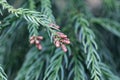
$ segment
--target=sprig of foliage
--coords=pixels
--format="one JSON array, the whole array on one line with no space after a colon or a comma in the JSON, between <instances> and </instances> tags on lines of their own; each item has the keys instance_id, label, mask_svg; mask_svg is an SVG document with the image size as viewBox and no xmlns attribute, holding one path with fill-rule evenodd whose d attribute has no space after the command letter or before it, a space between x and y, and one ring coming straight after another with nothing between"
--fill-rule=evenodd
<instances>
[{"instance_id":1,"label":"sprig of foliage","mask_svg":"<svg viewBox=\"0 0 120 80\"><path fill-rule=\"evenodd\" d=\"M0 65L0 80L7 80L7 77L4 71Z\"/></svg>"},{"instance_id":2,"label":"sprig of foliage","mask_svg":"<svg viewBox=\"0 0 120 80\"><path fill-rule=\"evenodd\" d=\"M81 28L79 34L79 39L82 44L84 48L82 49L84 49L84 53L87 53L86 62L87 68L90 70L91 74L91 79L96 80L101 80L102 79L102 75L101 70L99 65L101 60L100 59L99 54L98 56L97 49L98 49L97 45L95 41L95 36L93 32L89 27L89 24L87 20L82 17L80 16L82 15L78 16L77 15L77 19L75 25L76 30L80 30L78 28L80 27ZM78 33L77 31L76 33Z\"/></svg>"},{"instance_id":3,"label":"sprig of foliage","mask_svg":"<svg viewBox=\"0 0 120 80\"><path fill-rule=\"evenodd\" d=\"M38 36L39 35L38 30L38 26L35 24L29 24L28 26L29 34L30 38L32 36Z\"/></svg>"},{"instance_id":4,"label":"sprig of foliage","mask_svg":"<svg viewBox=\"0 0 120 80\"><path fill-rule=\"evenodd\" d=\"M48 19L46 15L42 14L41 13L36 11L32 11L28 9L26 9L20 8L16 9L11 6L4 0L0 0L0 4L2 5L3 9L8 9L8 13L9 12L16 15L17 17L21 16L26 19L29 23L31 23L35 24L39 26L40 24L46 27L47 27L47 29L51 29L49 27L51 26L48 26L52 23L51 19ZM50 30L50 31L51 31L52 30Z\"/></svg>"},{"instance_id":5,"label":"sprig of foliage","mask_svg":"<svg viewBox=\"0 0 120 80\"><path fill-rule=\"evenodd\" d=\"M82 65L82 63L80 61L80 56L79 55L75 55L74 59L75 63L75 65L73 69L74 69L74 80L86 80L86 76L84 68Z\"/></svg>"},{"instance_id":6,"label":"sprig of foliage","mask_svg":"<svg viewBox=\"0 0 120 80\"><path fill-rule=\"evenodd\" d=\"M51 60L52 65L51 63L47 68L45 72L44 80L48 79L49 80L53 79L54 80L58 79L59 78L60 78L58 75L59 70L61 69L61 80L63 80L64 76L63 78L64 71L63 73L63 67L61 66L62 62L62 58L64 54L64 52L59 50L56 50L56 51L54 56ZM50 9L51 7L50 1L48 0L41 0L41 9L42 7L41 12L46 15L48 19L52 20L52 23L56 24L55 23L54 16L52 14L52 10ZM55 30L51 30L50 28L50 32L54 32L51 34L54 35L56 31ZM57 60L54 59L58 58L57 59ZM46 4L47 2L47 6Z\"/></svg>"},{"instance_id":7,"label":"sprig of foliage","mask_svg":"<svg viewBox=\"0 0 120 80\"><path fill-rule=\"evenodd\" d=\"M67 57L65 53L59 49L58 48L55 52L54 56L51 58L50 63L50 64L47 68L45 72L45 75L43 80L52 80L50 79L55 80L64 80L64 71L63 68L64 70L62 63L65 59L65 62L67 63L65 63L67 67L68 61ZM60 74L59 75L59 73L60 73Z\"/></svg>"},{"instance_id":8,"label":"sprig of foliage","mask_svg":"<svg viewBox=\"0 0 120 80\"><path fill-rule=\"evenodd\" d=\"M114 78L117 80L119 80L119 77L115 76L105 64L101 62L101 60L97 52L98 48L98 47L95 41L95 35L91 29L90 29L88 21L84 18L82 16L84 15L82 15L78 16L78 17L75 24L75 28L77 28L75 31L76 34L79 33L79 40L82 44L84 47L85 48L82 48L85 54L86 53L87 53L86 64L87 64L87 68L90 70L91 74L91 79L98 80L103 80L107 78L105 77L102 76L108 76L107 79L110 80L112 80ZM80 32L77 31L77 29L78 31L80 27ZM112 75L114 76L109 76ZM95 21L97 21L96 19Z\"/></svg>"},{"instance_id":9,"label":"sprig of foliage","mask_svg":"<svg viewBox=\"0 0 120 80\"><path fill-rule=\"evenodd\" d=\"M85 69L81 61L81 57L80 54L76 53L75 53L72 58L69 64L68 70L69 68L70 71L68 77L68 79L66 80L87 80L87 77L85 73ZM74 76L75 77L72 76L73 74Z\"/></svg>"},{"instance_id":10,"label":"sprig of foliage","mask_svg":"<svg viewBox=\"0 0 120 80\"><path fill-rule=\"evenodd\" d=\"M54 19L48 19L50 18L46 17L51 15L51 12L50 15L46 14L48 15L41 14L40 12L35 11L31 11L28 9L24 9L20 8L16 9L11 6L4 0L0 0L0 4L2 5L3 9L8 9L8 12L12 12L10 13L15 14L18 18L20 14L22 16L30 23L35 24L38 26L40 26L40 23L43 27L44 25L50 33L51 31L51 34L49 34L51 37L51 39L54 38L55 45L56 45L56 41L55 40L59 38L61 40L63 37L60 36L66 36L64 38L64 42L59 43L62 44L58 47L62 47L62 48L66 53L67 50L65 45L63 44L68 44L71 42L67 43L65 42L68 41L69 41L67 37L67 36L62 33L58 34L57 31L59 31L59 26L52 22L53 21L50 21ZM37 38L39 37L37 36L36 35L35 38L33 38L34 36L32 38L31 36L31 40L30 40L33 45L34 42L31 41L35 41L36 42L36 39L34 39ZM37 42L37 43L36 43L35 43L37 47L38 49L42 49L41 45L40 44L36 44L39 43L37 39ZM50 2L47 4L50 5L49 3L51 2L48 1L46 2ZM49 10L50 11L49 7L47 6ZM28 30L31 31L35 31L33 30ZM44 6L42 6L43 8L44 10ZM44 13L46 11L45 9ZM66 37L67 40L65 40ZM58 37L55 37L56 36Z\"/></svg>"},{"instance_id":11,"label":"sprig of foliage","mask_svg":"<svg viewBox=\"0 0 120 80\"><path fill-rule=\"evenodd\" d=\"M20 8L16 9L11 6L4 0L0 0L0 4L2 5L3 9L8 9L8 13L9 12L16 15L17 17L22 16L29 22L30 22L34 23L38 25L40 24L38 23L43 24L42 21L43 20L49 21L46 19L46 16L41 14L40 12L32 11L28 9L26 9Z\"/></svg>"},{"instance_id":12,"label":"sprig of foliage","mask_svg":"<svg viewBox=\"0 0 120 80\"><path fill-rule=\"evenodd\" d=\"M45 16L46 14L48 18L51 19L52 23L55 23L55 17L53 15L51 8L52 8L51 3L51 1L49 0L41 0L41 14L42 12Z\"/></svg>"},{"instance_id":13,"label":"sprig of foliage","mask_svg":"<svg viewBox=\"0 0 120 80\"><path fill-rule=\"evenodd\" d=\"M41 13L47 15L47 18L51 20L53 25L54 23L55 25L55 19L52 13L50 0L41 0ZM51 42L53 37L53 36L56 31L54 30L50 30L52 29L48 30L47 30L49 35L51 35ZM51 25L51 24L50 23L50 25ZM54 28L54 27L53 26L53 28ZM52 32L54 33L51 33Z\"/></svg>"},{"instance_id":14,"label":"sprig of foliage","mask_svg":"<svg viewBox=\"0 0 120 80\"><path fill-rule=\"evenodd\" d=\"M53 28L53 29L48 29L48 34L51 35L51 41L54 41L54 43L56 47L61 47L65 53L67 51L67 48L66 48L65 44L70 44L70 42L69 39L67 38L67 35L65 35L64 33L62 33L59 31L60 26L56 25L54 16L53 17L52 10L51 10L51 3L50 3L50 0L41 0L41 11L43 14L47 15L48 18L53 22L49 26L51 26L51 28ZM57 32L56 30L58 30ZM59 31L59 32L58 31ZM50 33L51 32L51 33Z\"/></svg>"}]
</instances>

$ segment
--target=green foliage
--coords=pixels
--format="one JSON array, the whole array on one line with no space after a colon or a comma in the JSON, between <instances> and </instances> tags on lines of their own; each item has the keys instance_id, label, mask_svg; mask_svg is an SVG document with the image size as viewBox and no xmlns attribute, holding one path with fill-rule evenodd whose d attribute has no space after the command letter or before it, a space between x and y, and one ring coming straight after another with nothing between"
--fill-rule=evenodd
<instances>
[{"instance_id":1,"label":"green foliage","mask_svg":"<svg viewBox=\"0 0 120 80\"><path fill-rule=\"evenodd\" d=\"M87 80L87 77L86 77L87 75L85 74L85 69L84 69L84 66L82 65L82 62L81 62L81 56L79 54L75 54L70 62L69 67L70 71L68 76L68 79L67 80L70 80L72 78L72 76L74 74L74 77L73 80ZM72 66L73 65L73 66ZM72 67L72 68L71 67Z\"/></svg>"},{"instance_id":2,"label":"green foliage","mask_svg":"<svg viewBox=\"0 0 120 80\"><path fill-rule=\"evenodd\" d=\"M37 36L38 34L38 29L37 31L38 27L36 24L31 24L31 22L28 26L29 34L30 32L30 37L33 36Z\"/></svg>"},{"instance_id":3,"label":"green foliage","mask_svg":"<svg viewBox=\"0 0 120 80\"><path fill-rule=\"evenodd\" d=\"M102 71L105 78L105 80L115 80L113 79L118 80L120 79L120 78L112 73L109 69L109 67L102 63L101 65L100 63L100 67Z\"/></svg>"},{"instance_id":4,"label":"green foliage","mask_svg":"<svg viewBox=\"0 0 120 80\"><path fill-rule=\"evenodd\" d=\"M112 20L106 19L99 18L95 19L92 19L91 22L101 25L102 27L108 30L117 36L120 37L120 30L119 26L120 24L117 22Z\"/></svg>"},{"instance_id":5,"label":"green foliage","mask_svg":"<svg viewBox=\"0 0 120 80\"><path fill-rule=\"evenodd\" d=\"M119 80L119 78L113 74L109 70L101 61L99 56L97 52L98 48L98 47L95 41L95 36L92 30L88 27L89 25L88 21L82 17L80 15L79 17L76 21L75 26L77 29L77 30L79 30L78 28L81 26L80 32L75 32L78 33L79 33L79 38L80 42L82 42L83 47L84 45L84 53L87 53L88 54L86 58L86 60L87 68L91 70L90 73L91 71L91 78L95 80L104 80L103 77L103 75L106 75L108 80L109 78L110 80L114 79ZM101 22L101 24L104 24L104 22ZM107 74L110 75L112 76L107 76ZM96 22L98 21L96 20L95 20ZM115 25L114 29L116 27ZM114 30L113 31L114 33Z\"/></svg>"},{"instance_id":6,"label":"green foliage","mask_svg":"<svg viewBox=\"0 0 120 80\"><path fill-rule=\"evenodd\" d=\"M0 80L7 80L6 74L5 74L3 69L2 68L1 66L0 68Z\"/></svg>"},{"instance_id":7,"label":"green foliage","mask_svg":"<svg viewBox=\"0 0 120 80\"><path fill-rule=\"evenodd\" d=\"M51 7L51 3L50 0L41 0L41 10L42 14L43 14L47 15L48 19L49 19L54 23L55 23L55 19L52 13Z\"/></svg>"},{"instance_id":8,"label":"green foliage","mask_svg":"<svg viewBox=\"0 0 120 80\"><path fill-rule=\"evenodd\" d=\"M47 55L46 53L45 55L45 50L44 50L40 52L37 50L35 49L37 48L33 48L27 53L25 61L22 67L18 73L18 76L14 79L17 80L30 80L30 79L34 80L38 80L39 78L40 73L41 75L40 71L41 72L44 66L45 61L47 57L43 57ZM44 52L44 56L43 54ZM40 59L37 59L38 58Z\"/></svg>"},{"instance_id":9,"label":"green foliage","mask_svg":"<svg viewBox=\"0 0 120 80\"><path fill-rule=\"evenodd\" d=\"M66 61L66 65L68 62L67 57L65 53L59 49L57 51L56 49L54 56L51 58L50 63L50 64L45 71L45 75L43 80L52 80L50 79L57 80L64 80L64 69L62 65L62 61L65 60ZM60 76L58 76L58 75L60 71ZM65 56L65 59L64 58Z\"/></svg>"},{"instance_id":10,"label":"green foliage","mask_svg":"<svg viewBox=\"0 0 120 80\"><path fill-rule=\"evenodd\" d=\"M97 46L96 42L95 41L95 36L91 29L88 28L89 24L88 21L83 18L78 16L78 20L76 22L75 27L79 28L77 27L81 26L81 29L79 33L79 39L82 43L84 47L84 53L87 53L88 54L86 60L87 68L91 70L90 73L91 71L91 78L95 80L101 80L102 78L101 71L99 66L100 60L100 58L97 52L98 47Z\"/></svg>"},{"instance_id":11,"label":"green foliage","mask_svg":"<svg viewBox=\"0 0 120 80\"><path fill-rule=\"evenodd\" d=\"M0 80L120 80L119 76L120 76L120 38L120 26L119 28L120 22L120 0L103 0L101 6L98 7L98 11L101 13L96 12L97 7L91 9L86 0L47 0L18 0L19 2L16 0L0 0L0 58ZM68 40L69 37L71 43L58 48L56 45L61 44L59 45L66 44L63 42ZM34 46L38 46L39 44L43 46L41 51ZM41 36L45 37L39 41L40 43L35 42ZM29 45L32 39L36 45ZM66 53L60 49L67 49ZM56 23L60 24L60 29ZM57 43L57 41L61 41L61 43ZM62 38L58 37L62 35ZM65 35L67 33L68 37Z\"/></svg>"},{"instance_id":12,"label":"green foliage","mask_svg":"<svg viewBox=\"0 0 120 80\"><path fill-rule=\"evenodd\" d=\"M22 8L16 9L9 5L6 1L2 0L0 2L1 5L2 3L3 7L2 5L3 9L8 9L8 13L9 12L16 15L18 18L19 16L19 15L26 19L28 22L33 23L37 25L42 24L44 26L48 26L49 22L50 24L50 19L48 19L46 15L42 14L40 12L32 11L28 10L30 9L24 9Z\"/></svg>"}]
</instances>

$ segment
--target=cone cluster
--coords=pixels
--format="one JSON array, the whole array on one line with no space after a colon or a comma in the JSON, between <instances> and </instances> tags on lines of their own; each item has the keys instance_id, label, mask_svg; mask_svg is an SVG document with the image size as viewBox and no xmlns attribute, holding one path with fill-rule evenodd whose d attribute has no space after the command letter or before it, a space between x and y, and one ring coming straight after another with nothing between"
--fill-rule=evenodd
<instances>
[{"instance_id":1,"label":"cone cluster","mask_svg":"<svg viewBox=\"0 0 120 80\"><path fill-rule=\"evenodd\" d=\"M56 47L61 47L64 52L67 52L67 48L66 48L65 44L70 44L70 40L66 37L68 36L63 33L59 32L56 33L58 34L54 36L54 43Z\"/></svg>"},{"instance_id":2,"label":"cone cluster","mask_svg":"<svg viewBox=\"0 0 120 80\"><path fill-rule=\"evenodd\" d=\"M41 50L42 49L42 45L41 47L40 41L44 38L41 36L34 36L30 37L30 44L35 44L38 49Z\"/></svg>"}]
</instances>

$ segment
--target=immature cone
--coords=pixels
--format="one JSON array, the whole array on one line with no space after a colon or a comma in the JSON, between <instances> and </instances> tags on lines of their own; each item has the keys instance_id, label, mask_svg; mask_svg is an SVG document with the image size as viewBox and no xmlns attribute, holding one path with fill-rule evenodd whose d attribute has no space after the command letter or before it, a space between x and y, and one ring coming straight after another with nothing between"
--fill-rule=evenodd
<instances>
[{"instance_id":1,"label":"immature cone","mask_svg":"<svg viewBox=\"0 0 120 80\"><path fill-rule=\"evenodd\" d=\"M39 40L35 40L35 44L39 44Z\"/></svg>"},{"instance_id":2,"label":"immature cone","mask_svg":"<svg viewBox=\"0 0 120 80\"><path fill-rule=\"evenodd\" d=\"M67 49L65 45L63 43L61 46L63 51L66 52L67 52Z\"/></svg>"},{"instance_id":3,"label":"immature cone","mask_svg":"<svg viewBox=\"0 0 120 80\"><path fill-rule=\"evenodd\" d=\"M60 47L60 42L58 41L55 42L56 47Z\"/></svg>"},{"instance_id":4,"label":"immature cone","mask_svg":"<svg viewBox=\"0 0 120 80\"><path fill-rule=\"evenodd\" d=\"M32 44L36 41L33 39L31 41L30 39L30 44Z\"/></svg>"},{"instance_id":5,"label":"immature cone","mask_svg":"<svg viewBox=\"0 0 120 80\"><path fill-rule=\"evenodd\" d=\"M58 34L60 38L67 38L67 35L64 34L60 32L57 32L57 34Z\"/></svg>"},{"instance_id":6,"label":"immature cone","mask_svg":"<svg viewBox=\"0 0 120 80\"><path fill-rule=\"evenodd\" d=\"M61 47L64 52L67 52L67 48L66 48L65 44L70 44L70 40L66 37L68 36L63 33L59 32L55 33L58 34L54 36L54 43L56 47Z\"/></svg>"},{"instance_id":7,"label":"immature cone","mask_svg":"<svg viewBox=\"0 0 120 80\"><path fill-rule=\"evenodd\" d=\"M42 48L41 44L37 44L36 46L40 51Z\"/></svg>"},{"instance_id":8,"label":"immature cone","mask_svg":"<svg viewBox=\"0 0 120 80\"><path fill-rule=\"evenodd\" d=\"M41 43L40 45L40 40L44 39L43 38L42 36L33 36L31 37L30 38L30 44L35 44L38 49L41 50L42 48Z\"/></svg>"}]
</instances>

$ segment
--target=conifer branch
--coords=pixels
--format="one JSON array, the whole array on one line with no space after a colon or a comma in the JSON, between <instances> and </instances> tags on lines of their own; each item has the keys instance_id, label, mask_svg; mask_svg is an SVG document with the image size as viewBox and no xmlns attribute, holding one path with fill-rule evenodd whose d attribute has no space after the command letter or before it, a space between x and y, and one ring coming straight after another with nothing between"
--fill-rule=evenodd
<instances>
[{"instance_id":1,"label":"conifer branch","mask_svg":"<svg viewBox=\"0 0 120 80\"><path fill-rule=\"evenodd\" d=\"M119 77L115 76L108 68L105 64L102 63L99 56L97 52L98 48L96 43L95 40L95 36L93 32L89 27L89 24L87 20L82 17L80 16L82 15L78 16L80 18L77 18L75 26L76 30L75 30L76 32L74 33L79 33L79 41L81 42L84 47L84 52L87 53L86 64L87 64L87 68L90 70L91 74L91 79L96 80L103 80L107 78L103 77L108 75L107 79L112 80L114 78L117 80L119 80ZM79 29L80 26L80 32L76 31ZM95 22L97 21L96 19ZM109 76L112 75L114 76Z\"/></svg>"},{"instance_id":2,"label":"conifer branch","mask_svg":"<svg viewBox=\"0 0 120 80\"><path fill-rule=\"evenodd\" d=\"M63 33L60 35L56 32L59 31L59 26L51 22L53 21L50 21L54 19L50 19L47 17L51 15L52 14L48 12L50 15L46 14L48 15L41 14L41 13L36 11L32 11L28 9L24 9L20 8L16 9L9 5L6 1L7 0L0 0L0 4L2 5L3 9L8 9L8 13L9 12L16 15L18 18L19 16L19 15L24 17L29 23L36 24L38 26L40 26L40 24L46 27L47 29L48 30L52 33L50 34L53 39L55 39L54 41L56 46L56 41L55 40L58 39L56 40L60 39L60 40L64 37L60 37L65 35ZM70 42L65 34L66 37L63 38L66 38L62 40L64 40L64 42L60 42L61 45L58 47L62 47L62 48L66 53L67 50L64 44L70 44L65 42L68 41L66 42ZM36 44L39 50L40 48L41 50L41 46ZM45 8L48 7L49 11L50 11L49 7L47 6L45 6ZM50 6L49 2L50 3L51 2L47 1Z\"/></svg>"},{"instance_id":3,"label":"conifer branch","mask_svg":"<svg viewBox=\"0 0 120 80\"><path fill-rule=\"evenodd\" d=\"M7 80L7 77L4 71L0 65L0 80Z\"/></svg>"},{"instance_id":4,"label":"conifer branch","mask_svg":"<svg viewBox=\"0 0 120 80\"><path fill-rule=\"evenodd\" d=\"M51 8L52 8L51 3L51 1L49 0L41 0L41 13L45 14L45 16L46 14L48 18L52 20L51 21L55 24L55 17L53 15Z\"/></svg>"},{"instance_id":5,"label":"conifer branch","mask_svg":"<svg viewBox=\"0 0 120 80\"><path fill-rule=\"evenodd\" d=\"M54 27L52 28L59 28L59 26L55 24L55 19L52 13L50 0L41 0L41 13L46 15L48 19L49 19L53 22L49 25L52 26ZM48 28L48 34L51 35L51 41L54 40L52 39L56 32L56 31L51 29L49 30ZM52 32L53 32L53 33L52 34Z\"/></svg>"},{"instance_id":6,"label":"conifer branch","mask_svg":"<svg viewBox=\"0 0 120 80\"><path fill-rule=\"evenodd\" d=\"M67 67L68 61L65 53L59 49L58 48L55 52L54 56L51 58L50 63L50 64L47 68L45 72L45 75L43 80L64 80L64 76L66 76L64 74L62 62L65 60L67 60L65 62L67 63L65 63ZM60 73L60 74L59 75L59 73Z\"/></svg>"},{"instance_id":7,"label":"conifer branch","mask_svg":"<svg viewBox=\"0 0 120 80\"><path fill-rule=\"evenodd\" d=\"M69 68L68 68L70 71L68 77L68 79L66 80L87 80L87 76L86 76L84 67L82 63L81 62L81 56L77 53L75 54L74 54L69 64ZM72 76L73 74L74 76L75 77Z\"/></svg>"},{"instance_id":8,"label":"conifer branch","mask_svg":"<svg viewBox=\"0 0 120 80\"><path fill-rule=\"evenodd\" d=\"M87 20L82 17L80 16L82 15L78 16L77 15L77 19L75 24L75 28L78 28L76 30L80 27L81 28L79 34L79 39L82 44L84 48L84 53L87 53L86 62L87 68L90 70L91 74L91 79L96 80L101 80L102 79L102 75L101 70L99 65L101 61L99 56L97 52L98 47L97 46L96 42L95 41L95 36L93 32L89 27L89 24ZM76 33L78 33L77 31Z\"/></svg>"},{"instance_id":9,"label":"conifer branch","mask_svg":"<svg viewBox=\"0 0 120 80\"><path fill-rule=\"evenodd\" d=\"M30 38L32 36L38 36L39 32L38 34L38 26L35 24L29 24L28 26L29 34Z\"/></svg>"},{"instance_id":10,"label":"conifer branch","mask_svg":"<svg viewBox=\"0 0 120 80\"><path fill-rule=\"evenodd\" d=\"M53 40L56 47L61 47L63 49L64 52L67 52L67 48L66 47L65 44L70 44L70 40L67 38L67 35L66 35L61 32L60 31L58 32L58 31L56 31L56 30L59 30L60 27L58 25L56 25L54 16L53 17L52 10L51 10L51 3L50 3L50 0L41 0L41 11L43 14L47 15L48 19L50 19L52 22L49 26L51 26L52 28L54 28L54 30L51 29L48 29L49 30L48 33L49 35L51 35L51 40ZM50 34L49 32L51 32ZM55 30L55 29L57 29Z\"/></svg>"},{"instance_id":11,"label":"conifer branch","mask_svg":"<svg viewBox=\"0 0 120 80\"><path fill-rule=\"evenodd\" d=\"M66 54L63 53L66 52L66 47L64 46L65 47L62 46L63 51L60 51L59 49L55 51L55 53L50 62L50 64L47 68L45 72L44 80L65 80L63 79L64 77L63 67L62 64L63 58ZM56 25L55 19L52 13L50 0L41 0L41 13L45 14L45 16L46 14L49 20L50 18L52 22L51 26L59 27L60 26ZM63 39L60 37L59 36L58 32L54 31L56 30L52 30L48 32L54 32L52 33L48 34L51 35L49 34L53 35L51 37L51 41L53 37L54 40L54 45L55 43L56 47L60 47L61 43L57 40ZM61 72L61 77L59 76L59 72ZM62 34L63 36L65 35L63 34ZM67 60L66 58L65 60Z\"/></svg>"},{"instance_id":12,"label":"conifer branch","mask_svg":"<svg viewBox=\"0 0 120 80\"><path fill-rule=\"evenodd\" d=\"M80 61L80 56L79 55L75 55L74 58L75 63L74 70L74 76L75 74L74 80L86 80L86 76L83 65L82 64Z\"/></svg>"},{"instance_id":13,"label":"conifer branch","mask_svg":"<svg viewBox=\"0 0 120 80\"><path fill-rule=\"evenodd\" d=\"M44 23L50 23L50 20L47 20L46 16L47 18L47 16L40 13L41 12L32 11L28 9L19 8L17 9L14 8L5 1L7 0L0 0L0 4L2 5L3 9L7 9L8 11L9 12L16 15L17 17L22 16L29 22L39 25L40 24L48 26L48 25ZM45 21L44 22L44 20L45 20Z\"/></svg>"},{"instance_id":14,"label":"conifer branch","mask_svg":"<svg viewBox=\"0 0 120 80\"><path fill-rule=\"evenodd\" d=\"M49 24L53 24L52 23L51 19L48 19L47 15L45 15L41 13L36 11L32 11L28 9L26 9L20 8L16 9L11 6L4 0L0 0L0 4L2 5L3 9L8 9L8 13L9 12L16 15L17 17L21 16L25 18L25 20L26 20L30 23L31 23L35 24L39 26L40 24L46 27L48 28L46 29L51 29L49 30L53 32L52 29L57 29L58 31L58 28L55 28L55 25L54 27Z\"/></svg>"}]
</instances>

